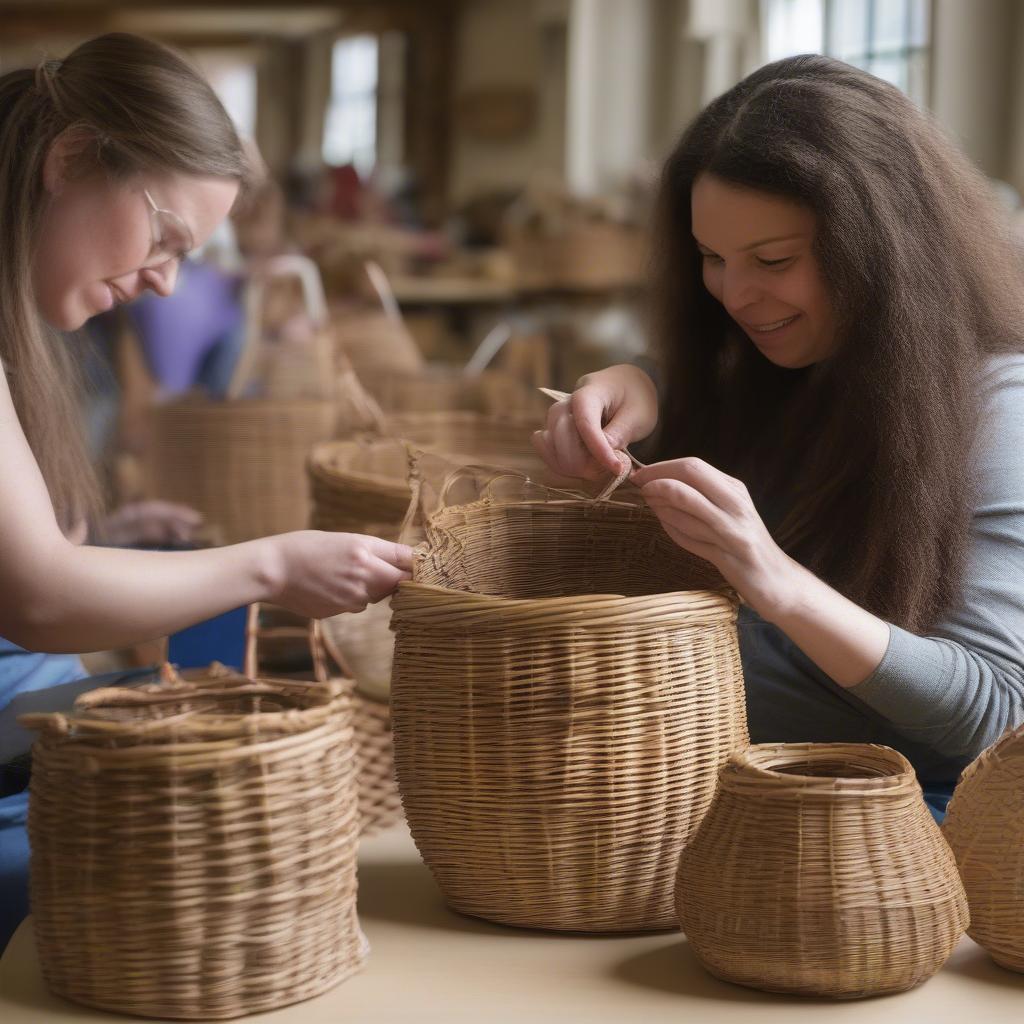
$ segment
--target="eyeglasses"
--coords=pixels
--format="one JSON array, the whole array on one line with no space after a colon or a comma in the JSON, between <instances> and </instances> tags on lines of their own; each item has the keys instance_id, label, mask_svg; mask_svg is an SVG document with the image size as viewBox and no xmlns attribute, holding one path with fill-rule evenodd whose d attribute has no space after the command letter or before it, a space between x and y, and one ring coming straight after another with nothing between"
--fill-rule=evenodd
<instances>
[{"instance_id":1,"label":"eyeglasses","mask_svg":"<svg viewBox=\"0 0 1024 1024\"><path fill-rule=\"evenodd\" d=\"M142 190L149 206L153 244L153 253L167 259L180 259L196 246L190 229L180 216L157 205L148 190Z\"/></svg>"}]
</instances>

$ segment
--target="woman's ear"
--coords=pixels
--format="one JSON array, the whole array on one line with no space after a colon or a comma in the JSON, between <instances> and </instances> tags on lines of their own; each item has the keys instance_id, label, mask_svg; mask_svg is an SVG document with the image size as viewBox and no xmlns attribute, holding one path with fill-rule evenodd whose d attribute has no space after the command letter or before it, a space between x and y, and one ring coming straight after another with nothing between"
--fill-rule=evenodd
<instances>
[{"instance_id":1,"label":"woman's ear","mask_svg":"<svg viewBox=\"0 0 1024 1024\"><path fill-rule=\"evenodd\" d=\"M94 139L92 133L80 127L72 126L62 131L52 142L43 164L43 185L46 192L52 196L59 195L63 190L65 184L72 178L75 165Z\"/></svg>"}]
</instances>

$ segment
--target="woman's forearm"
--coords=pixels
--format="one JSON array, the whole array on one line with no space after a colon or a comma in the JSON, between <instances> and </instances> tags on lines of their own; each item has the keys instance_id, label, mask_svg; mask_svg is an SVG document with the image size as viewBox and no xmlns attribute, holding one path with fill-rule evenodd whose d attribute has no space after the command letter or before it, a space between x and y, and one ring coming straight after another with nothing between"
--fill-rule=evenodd
<instances>
[{"instance_id":1,"label":"woman's forearm","mask_svg":"<svg viewBox=\"0 0 1024 1024\"><path fill-rule=\"evenodd\" d=\"M228 610L258 600L272 599L280 585L281 571L273 537L222 548L189 552L152 552L57 544L33 565L32 577L20 580L18 605L3 607L0 634L20 645L39 652L76 652L113 648L168 634Z\"/></svg>"},{"instance_id":2,"label":"woman's forearm","mask_svg":"<svg viewBox=\"0 0 1024 1024\"><path fill-rule=\"evenodd\" d=\"M871 675L882 661L888 646L890 633L888 624L841 595L800 564L786 556L786 569L781 575L776 597L755 608L762 617L778 627L828 676L843 687L853 687Z\"/></svg>"}]
</instances>

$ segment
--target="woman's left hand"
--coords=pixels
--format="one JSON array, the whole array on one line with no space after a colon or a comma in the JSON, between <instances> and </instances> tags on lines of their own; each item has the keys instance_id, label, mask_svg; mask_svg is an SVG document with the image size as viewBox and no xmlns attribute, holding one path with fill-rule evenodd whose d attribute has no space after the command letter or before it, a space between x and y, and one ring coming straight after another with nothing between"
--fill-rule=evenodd
<instances>
[{"instance_id":1,"label":"woman's left hand","mask_svg":"<svg viewBox=\"0 0 1024 1024\"><path fill-rule=\"evenodd\" d=\"M714 564L721 574L762 617L769 620L777 617L792 594L795 564L776 544L756 510L745 485L700 459L691 457L651 465L634 473L631 478L672 539L686 550Z\"/></svg>"}]
</instances>

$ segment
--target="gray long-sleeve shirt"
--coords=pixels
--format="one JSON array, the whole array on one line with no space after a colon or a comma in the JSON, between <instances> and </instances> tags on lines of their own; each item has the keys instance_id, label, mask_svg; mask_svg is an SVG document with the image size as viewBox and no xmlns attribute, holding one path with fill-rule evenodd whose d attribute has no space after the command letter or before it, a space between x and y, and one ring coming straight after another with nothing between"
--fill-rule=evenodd
<instances>
[{"instance_id":1,"label":"gray long-sleeve shirt","mask_svg":"<svg viewBox=\"0 0 1024 1024\"><path fill-rule=\"evenodd\" d=\"M993 358L983 381L983 414L976 451L980 485L962 594L956 606L925 636L918 636L890 624L890 640L882 662L868 678L852 688L843 689L820 670L779 630L745 606L740 610L739 635L746 685L749 725L753 742L841 741L882 743L903 751L923 780L954 780L961 769L1009 728L1024 722L1024 354Z\"/></svg>"}]
</instances>

